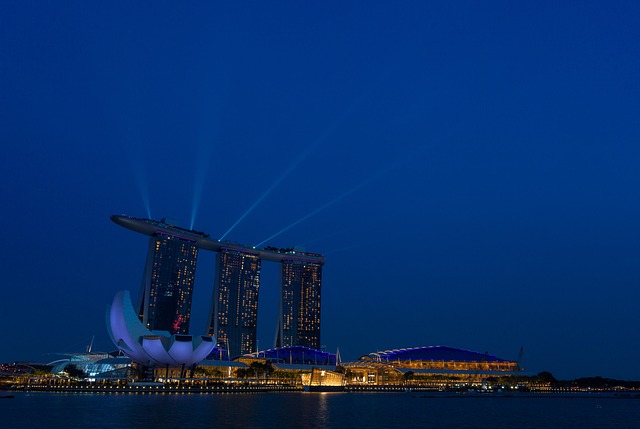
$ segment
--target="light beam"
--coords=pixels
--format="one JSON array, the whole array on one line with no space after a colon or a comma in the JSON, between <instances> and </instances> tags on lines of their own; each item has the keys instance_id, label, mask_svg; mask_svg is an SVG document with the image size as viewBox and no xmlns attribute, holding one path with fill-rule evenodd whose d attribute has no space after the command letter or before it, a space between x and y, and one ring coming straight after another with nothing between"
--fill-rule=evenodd
<instances>
[{"instance_id":1,"label":"light beam","mask_svg":"<svg viewBox=\"0 0 640 429\"><path fill-rule=\"evenodd\" d=\"M141 194L145 208L147 213L148 219L152 219L150 208L150 203L148 195L148 193L145 193L141 188Z\"/></svg>"},{"instance_id":2,"label":"light beam","mask_svg":"<svg viewBox=\"0 0 640 429\"><path fill-rule=\"evenodd\" d=\"M123 136L122 140L124 147L124 152L130 165L132 174L136 183L136 186L139 192L149 220L151 219L150 198L148 183L147 164L139 146L136 143L136 134L131 133Z\"/></svg>"},{"instance_id":3,"label":"light beam","mask_svg":"<svg viewBox=\"0 0 640 429\"><path fill-rule=\"evenodd\" d=\"M308 157L313 147L311 147L293 162L282 175L280 175L272 185L259 197L239 219L220 237L220 241L224 239L246 216L254 210L256 206L266 198L290 173L303 161Z\"/></svg>"},{"instance_id":4,"label":"light beam","mask_svg":"<svg viewBox=\"0 0 640 429\"><path fill-rule=\"evenodd\" d=\"M193 230L204 187L204 185L212 156L213 144L209 144L199 145L196 161L194 183L194 190L192 204L192 211L191 216L190 229Z\"/></svg>"},{"instance_id":5,"label":"light beam","mask_svg":"<svg viewBox=\"0 0 640 429\"><path fill-rule=\"evenodd\" d=\"M147 213L148 219L151 219L150 201L147 181L145 180L144 173L141 168L134 169L134 174L138 190L142 199L143 204Z\"/></svg>"},{"instance_id":6,"label":"light beam","mask_svg":"<svg viewBox=\"0 0 640 429\"><path fill-rule=\"evenodd\" d=\"M308 157L310 153L335 130L339 126L346 120L365 97L363 93L360 97L356 98L344 112L325 129L322 133L296 161L273 183L251 206L219 239L221 241L263 200L303 161Z\"/></svg>"},{"instance_id":7,"label":"light beam","mask_svg":"<svg viewBox=\"0 0 640 429\"><path fill-rule=\"evenodd\" d=\"M377 172L377 173L341 194L337 197L329 201L306 215L267 238L254 247L259 247L266 242L276 237L297 225L318 213L357 191L383 175L396 168L401 162L396 162L388 167Z\"/></svg>"}]
</instances>

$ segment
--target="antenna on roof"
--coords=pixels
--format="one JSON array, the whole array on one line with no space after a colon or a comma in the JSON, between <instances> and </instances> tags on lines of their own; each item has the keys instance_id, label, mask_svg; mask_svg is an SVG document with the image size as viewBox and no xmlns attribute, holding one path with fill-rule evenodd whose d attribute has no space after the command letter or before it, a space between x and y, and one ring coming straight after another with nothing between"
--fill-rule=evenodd
<instances>
[{"instance_id":1,"label":"antenna on roof","mask_svg":"<svg viewBox=\"0 0 640 429\"><path fill-rule=\"evenodd\" d=\"M87 353L91 353L92 351L94 341L95 337L95 335L93 335L90 343L87 347L86 351Z\"/></svg>"}]
</instances>

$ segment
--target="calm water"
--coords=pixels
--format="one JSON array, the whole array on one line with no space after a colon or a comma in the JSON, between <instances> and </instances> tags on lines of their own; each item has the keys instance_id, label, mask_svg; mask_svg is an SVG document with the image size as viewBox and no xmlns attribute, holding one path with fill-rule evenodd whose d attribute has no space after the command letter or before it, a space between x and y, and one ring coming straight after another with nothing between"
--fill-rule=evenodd
<instances>
[{"instance_id":1,"label":"calm water","mask_svg":"<svg viewBox=\"0 0 640 429\"><path fill-rule=\"evenodd\" d=\"M330 394L296 393L222 394L205 395L190 394L62 394L17 392L14 399L0 399L0 429L21 428L221 428L405 428L409 427L432 428L640 428L640 400L604 397L580 398L529 397L449 397L427 398L418 394L400 393L344 393Z\"/></svg>"}]
</instances>

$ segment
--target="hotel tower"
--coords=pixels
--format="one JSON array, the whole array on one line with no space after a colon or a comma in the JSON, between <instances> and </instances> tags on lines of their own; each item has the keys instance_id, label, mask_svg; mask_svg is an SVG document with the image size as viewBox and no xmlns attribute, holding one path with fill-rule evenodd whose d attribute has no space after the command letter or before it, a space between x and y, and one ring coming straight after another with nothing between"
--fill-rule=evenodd
<instances>
[{"instance_id":1,"label":"hotel tower","mask_svg":"<svg viewBox=\"0 0 640 429\"><path fill-rule=\"evenodd\" d=\"M281 264L280 305L276 343L276 347L282 347L298 345L316 349L320 349L320 316L321 292L322 264L310 261L288 260L284 259Z\"/></svg>"},{"instance_id":2,"label":"hotel tower","mask_svg":"<svg viewBox=\"0 0 640 429\"><path fill-rule=\"evenodd\" d=\"M150 236L148 250L139 303L139 317L149 329L168 331L173 334L189 334L192 298L198 252L201 249L217 252L214 288L208 325L209 335L215 336L217 344L226 349L231 358L257 351L257 321L261 263L267 261L281 263L280 302L276 341L276 347L293 346L303 346L320 349L320 321L322 270L325 260L322 255L305 252L294 248L281 249L270 247L259 249L212 239L205 233L180 227L165 219L157 221L114 214L111 218L117 224L140 233Z\"/></svg>"},{"instance_id":3,"label":"hotel tower","mask_svg":"<svg viewBox=\"0 0 640 429\"><path fill-rule=\"evenodd\" d=\"M219 345L227 349L229 356L233 357L257 351L257 330L258 298L261 260L258 255L229 249L223 249L217 254L214 290L212 301L213 310L210 315L209 330L209 335L215 335Z\"/></svg>"}]
</instances>

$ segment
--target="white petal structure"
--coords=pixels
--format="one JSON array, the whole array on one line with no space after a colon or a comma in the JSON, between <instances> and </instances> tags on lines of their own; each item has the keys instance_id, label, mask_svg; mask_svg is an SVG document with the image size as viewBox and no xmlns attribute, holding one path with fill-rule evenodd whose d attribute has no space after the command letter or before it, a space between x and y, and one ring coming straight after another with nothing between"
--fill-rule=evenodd
<instances>
[{"instance_id":1,"label":"white petal structure","mask_svg":"<svg viewBox=\"0 0 640 429\"><path fill-rule=\"evenodd\" d=\"M188 367L198 363L202 360L213 350L215 344L211 336L172 335L165 331L149 331L139 319L132 305L129 291L120 291L116 295L111 305L107 307L107 327L112 340L118 349L134 361L144 365L184 365Z\"/></svg>"}]
</instances>

